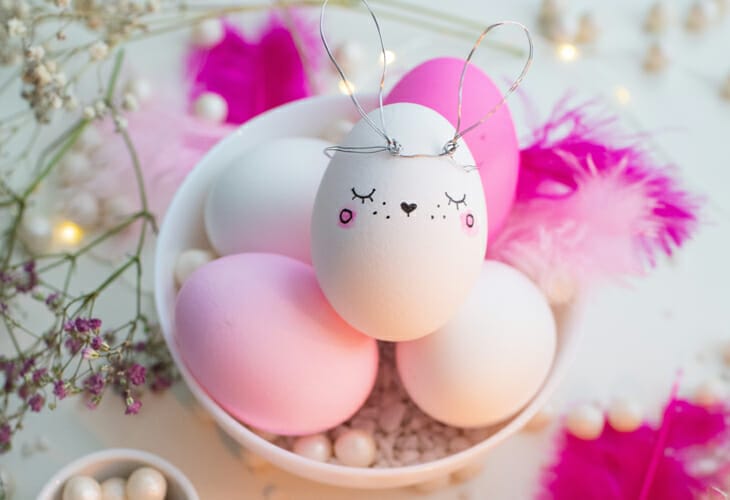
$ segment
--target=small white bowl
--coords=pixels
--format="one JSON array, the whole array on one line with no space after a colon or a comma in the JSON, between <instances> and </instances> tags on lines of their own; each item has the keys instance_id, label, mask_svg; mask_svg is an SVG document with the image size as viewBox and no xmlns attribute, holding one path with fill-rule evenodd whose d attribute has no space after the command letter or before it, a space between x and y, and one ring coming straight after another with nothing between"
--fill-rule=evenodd
<instances>
[{"instance_id":1,"label":"small white bowl","mask_svg":"<svg viewBox=\"0 0 730 500\"><path fill-rule=\"evenodd\" d=\"M38 495L37 500L61 500L64 486L67 480L76 475L86 475L94 478L100 482L111 477L121 477L126 479L137 468L145 466L151 467L161 472L167 481L168 491L166 498L170 500L199 500L199 496L192 484L182 472L170 463L156 455L140 450L117 448L113 448L86 455L66 465L51 478Z\"/></svg>"},{"instance_id":2,"label":"small white bowl","mask_svg":"<svg viewBox=\"0 0 730 500\"><path fill-rule=\"evenodd\" d=\"M340 120L358 121L359 116L348 96L333 96L320 96L301 100L276 108L249 121L215 146L188 176L172 200L160 229L155 256L155 300L161 328L173 358L184 380L198 401L224 431L245 447L278 467L311 480L345 487L371 489L400 487L441 479L456 471L473 466L483 460L488 451L524 426L548 400L574 356L578 329L574 328L576 307L571 307L557 313L559 336L556 356L550 373L541 390L522 411L504 423L488 438L466 450L432 462L396 468L357 468L319 462L294 454L267 441L254 433L219 406L196 381L181 360L174 334L175 299L177 294L174 276L175 261L181 252L191 248L208 248L203 219L204 202L211 184L221 170L241 156L247 149L264 140L289 136L320 137ZM376 104L375 97L363 98L364 109L373 109Z\"/></svg>"}]
</instances>

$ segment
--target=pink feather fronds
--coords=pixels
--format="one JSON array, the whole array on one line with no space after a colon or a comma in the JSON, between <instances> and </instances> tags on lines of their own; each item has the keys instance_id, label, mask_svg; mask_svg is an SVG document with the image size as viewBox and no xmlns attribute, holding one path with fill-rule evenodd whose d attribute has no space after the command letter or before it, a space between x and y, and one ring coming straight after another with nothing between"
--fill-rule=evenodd
<instances>
[{"instance_id":1,"label":"pink feather fronds","mask_svg":"<svg viewBox=\"0 0 730 500\"><path fill-rule=\"evenodd\" d=\"M490 257L508 262L532 277L554 300L570 299L575 291L602 280L642 274L655 263L660 252L669 256L692 236L697 226L699 201L680 187L669 168L657 166L648 153L637 144L639 137L627 145L614 145L625 141L615 132L616 120L588 118L593 106L589 103L569 110L564 100L557 107L550 120L535 132L532 143L521 151L521 167L515 206L503 230L491 244Z\"/></svg>"},{"instance_id":2,"label":"pink feather fronds","mask_svg":"<svg viewBox=\"0 0 730 500\"><path fill-rule=\"evenodd\" d=\"M554 463L543 472L541 490L538 496L541 500L663 500L722 499L730 486L730 457L728 453L730 444L729 413L727 408L719 405L712 408L704 408L673 397L665 408L660 426L654 427L646 423L633 432L620 432L607 425L599 439L585 440L575 437L565 430L560 435L560 449Z\"/></svg>"},{"instance_id":3,"label":"pink feather fronds","mask_svg":"<svg viewBox=\"0 0 730 500\"><path fill-rule=\"evenodd\" d=\"M186 59L191 86L190 97L194 99L204 92L213 92L224 98L228 105L227 123L239 124L267 110L290 101L310 96L315 91L312 76L321 62L321 48L311 26L293 11L286 11L281 17L272 15L257 41L248 40L241 31L226 22L223 41L210 48L193 48Z\"/></svg>"}]
</instances>

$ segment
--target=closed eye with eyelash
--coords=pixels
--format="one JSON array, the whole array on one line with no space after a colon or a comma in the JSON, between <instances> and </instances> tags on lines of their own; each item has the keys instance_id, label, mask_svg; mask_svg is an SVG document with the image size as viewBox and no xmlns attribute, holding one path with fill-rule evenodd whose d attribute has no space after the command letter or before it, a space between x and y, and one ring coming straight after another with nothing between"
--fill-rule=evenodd
<instances>
[{"instance_id":1,"label":"closed eye with eyelash","mask_svg":"<svg viewBox=\"0 0 730 500\"><path fill-rule=\"evenodd\" d=\"M353 195L352 200L354 200L359 199L363 205L365 202L365 200L370 200L368 201L373 202L373 196L376 191L375 187L366 195L362 195L358 193L354 187L350 189Z\"/></svg>"},{"instance_id":2,"label":"closed eye with eyelash","mask_svg":"<svg viewBox=\"0 0 730 500\"><path fill-rule=\"evenodd\" d=\"M448 204L451 205L452 203L455 204L456 209L459 210L460 205L466 206L466 194L462 195L461 199L456 199L450 195L448 194L450 193L446 192L444 193L448 200Z\"/></svg>"}]
</instances>

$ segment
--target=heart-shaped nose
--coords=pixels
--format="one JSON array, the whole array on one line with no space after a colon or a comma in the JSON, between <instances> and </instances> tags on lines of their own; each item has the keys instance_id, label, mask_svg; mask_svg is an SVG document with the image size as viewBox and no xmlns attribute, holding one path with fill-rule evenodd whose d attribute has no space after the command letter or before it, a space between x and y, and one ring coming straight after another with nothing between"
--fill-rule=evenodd
<instances>
[{"instance_id":1,"label":"heart-shaped nose","mask_svg":"<svg viewBox=\"0 0 730 500\"><path fill-rule=\"evenodd\" d=\"M408 215L406 216L410 216L410 213L414 211L417 207L417 203L410 203L402 202L400 205L401 209Z\"/></svg>"}]
</instances>

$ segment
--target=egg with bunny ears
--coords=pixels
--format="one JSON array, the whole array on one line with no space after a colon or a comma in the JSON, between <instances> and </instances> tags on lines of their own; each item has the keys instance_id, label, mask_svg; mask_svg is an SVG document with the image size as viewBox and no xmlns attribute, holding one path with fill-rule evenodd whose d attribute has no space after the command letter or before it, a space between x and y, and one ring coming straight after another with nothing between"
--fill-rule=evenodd
<instances>
[{"instance_id":1,"label":"egg with bunny ears","mask_svg":"<svg viewBox=\"0 0 730 500\"><path fill-rule=\"evenodd\" d=\"M384 341L401 341L419 338L437 330L447 322L463 303L478 279L487 243L487 211L480 177L467 145L462 140L450 155L442 155L445 145L454 135L454 129L448 120L432 109L412 103L396 103L371 112L368 116L374 125L380 124L402 147L400 154L371 150L386 143L383 136L364 119L357 123L334 154L324 174L315 199L312 220L312 260L320 286L331 305L346 322L367 335Z\"/></svg>"}]
</instances>

